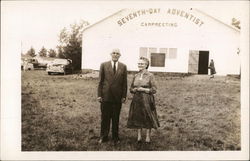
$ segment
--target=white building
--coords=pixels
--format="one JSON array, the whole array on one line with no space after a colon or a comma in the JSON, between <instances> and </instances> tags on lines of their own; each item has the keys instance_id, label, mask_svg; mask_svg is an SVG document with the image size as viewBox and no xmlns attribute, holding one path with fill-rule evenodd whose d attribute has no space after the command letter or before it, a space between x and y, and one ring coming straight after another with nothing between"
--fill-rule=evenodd
<instances>
[{"instance_id":1,"label":"white building","mask_svg":"<svg viewBox=\"0 0 250 161\"><path fill-rule=\"evenodd\" d=\"M239 30L216 19L197 9L177 8L153 8L151 9L124 9L86 28L83 33L82 50L82 69L90 69L99 70L100 64L105 61L110 60L110 53L113 48L119 48L122 54L120 61L126 64L129 71L137 71L137 61L140 56L144 56L149 58L151 63L149 71L168 72L187 73L208 74L208 65L211 59L214 59L216 70L218 75L235 74L239 74L240 70L240 58L237 52L240 46L240 32Z\"/></svg>"}]
</instances>

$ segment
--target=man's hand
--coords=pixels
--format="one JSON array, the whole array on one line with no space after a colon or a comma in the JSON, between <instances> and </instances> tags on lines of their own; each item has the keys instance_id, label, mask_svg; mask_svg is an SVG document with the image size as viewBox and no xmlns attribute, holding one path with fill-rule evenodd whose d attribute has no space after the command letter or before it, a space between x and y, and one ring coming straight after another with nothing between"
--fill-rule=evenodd
<instances>
[{"instance_id":1,"label":"man's hand","mask_svg":"<svg viewBox=\"0 0 250 161\"><path fill-rule=\"evenodd\" d=\"M123 98L121 99L122 103L125 103L126 99L127 98Z\"/></svg>"},{"instance_id":2,"label":"man's hand","mask_svg":"<svg viewBox=\"0 0 250 161\"><path fill-rule=\"evenodd\" d=\"M103 102L102 97L98 97L97 99L101 104L102 100Z\"/></svg>"}]
</instances>

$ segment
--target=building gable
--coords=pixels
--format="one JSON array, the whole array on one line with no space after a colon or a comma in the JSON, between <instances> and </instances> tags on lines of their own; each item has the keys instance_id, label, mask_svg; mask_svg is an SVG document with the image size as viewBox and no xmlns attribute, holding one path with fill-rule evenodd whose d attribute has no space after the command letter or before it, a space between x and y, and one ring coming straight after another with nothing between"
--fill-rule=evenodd
<instances>
[{"instance_id":1,"label":"building gable","mask_svg":"<svg viewBox=\"0 0 250 161\"><path fill-rule=\"evenodd\" d=\"M152 9L123 9L103 20L86 28L83 33L82 46L82 68L98 69L101 62L106 61L110 59L110 53L113 48L119 48L122 54L120 60L128 65L128 70L137 70L137 58L143 55L149 58L152 63L150 69L151 71L174 72L189 72L194 67L196 71L201 71L206 73L207 64L210 59L214 59L217 64L217 72L221 74L230 74L238 72L239 64L237 52L239 45L240 31L227 25L212 17L198 10L182 8L154 8ZM205 62L204 69L198 68L202 64L200 58ZM191 58L195 58L196 62L190 61ZM89 60L95 60L91 64ZM227 69L223 67L228 66Z\"/></svg>"},{"instance_id":2,"label":"building gable","mask_svg":"<svg viewBox=\"0 0 250 161\"><path fill-rule=\"evenodd\" d=\"M239 29L236 28L221 21L198 9L190 8L191 9L181 8L163 8L165 9L157 8L151 8L147 9L123 9L91 25L84 29L84 31L86 31L95 27L95 26L105 22L106 21L113 21L113 25L117 25L121 27L124 26L128 25L130 23L139 19L142 19L146 17L146 19L153 18L153 20L149 22L144 22L142 20L139 26L146 27L150 27L148 26L155 27L177 27L185 23L189 22L195 26L201 27L205 26L211 27L211 22L217 25L220 25L227 28L239 33ZM179 23L177 23L178 19L179 17Z\"/></svg>"}]
</instances>

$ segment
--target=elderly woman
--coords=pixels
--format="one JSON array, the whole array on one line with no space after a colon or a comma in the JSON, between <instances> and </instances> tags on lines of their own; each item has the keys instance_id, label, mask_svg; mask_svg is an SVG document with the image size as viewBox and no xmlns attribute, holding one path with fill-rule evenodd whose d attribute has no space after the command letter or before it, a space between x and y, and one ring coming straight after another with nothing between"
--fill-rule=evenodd
<instances>
[{"instance_id":1,"label":"elderly woman","mask_svg":"<svg viewBox=\"0 0 250 161\"><path fill-rule=\"evenodd\" d=\"M136 74L133 79L131 84L130 91L133 95L133 98L130 107L128 120L127 124L127 128L138 129L138 135L137 142L140 143L142 142L142 138L141 134L142 132L142 128L146 128L146 143L150 143L151 128L155 128L156 129L160 126L159 123L157 116L155 105L154 95L156 92L156 88L155 79L152 73L148 72L149 62L148 58L141 57L138 63L139 73Z\"/></svg>"},{"instance_id":2,"label":"elderly woman","mask_svg":"<svg viewBox=\"0 0 250 161\"><path fill-rule=\"evenodd\" d=\"M214 62L212 58L211 60L208 68L210 69L210 76L211 74L210 78L214 78L214 74L216 74L216 72Z\"/></svg>"}]
</instances>

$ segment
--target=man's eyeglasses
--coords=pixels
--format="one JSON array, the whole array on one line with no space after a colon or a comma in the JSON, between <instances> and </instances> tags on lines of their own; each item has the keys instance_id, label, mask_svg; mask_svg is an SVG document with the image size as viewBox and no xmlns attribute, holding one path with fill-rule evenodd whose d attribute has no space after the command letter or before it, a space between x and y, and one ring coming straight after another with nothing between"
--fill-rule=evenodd
<instances>
[{"instance_id":1,"label":"man's eyeglasses","mask_svg":"<svg viewBox=\"0 0 250 161\"><path fill-rule=\"evenodd\" d=\"M113 52L112 54L116 55L120 55L120 53Z\"/></svg>"}]
</instances>

